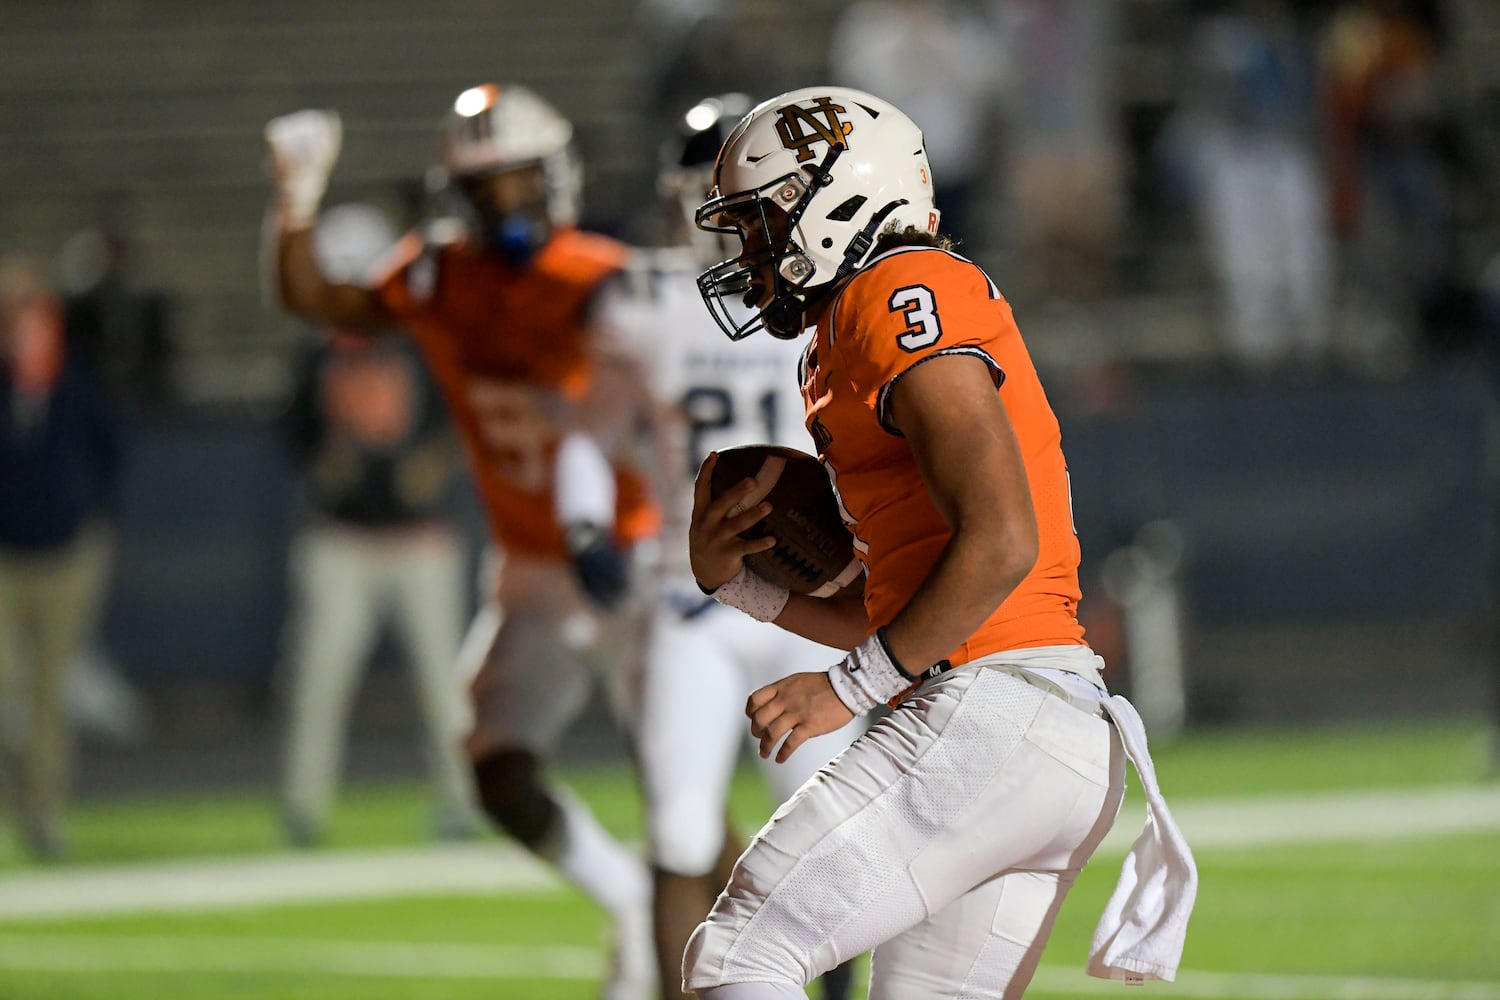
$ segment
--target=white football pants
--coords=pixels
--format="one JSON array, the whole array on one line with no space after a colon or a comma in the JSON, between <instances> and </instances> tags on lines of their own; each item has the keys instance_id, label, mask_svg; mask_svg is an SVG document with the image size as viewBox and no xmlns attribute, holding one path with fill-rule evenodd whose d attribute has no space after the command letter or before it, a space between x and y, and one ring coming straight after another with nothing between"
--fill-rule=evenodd
<instances>
[{"instance_id":1,"label":"white football pants","mask_svg":"<svg viewBox=\"0 0 1500 1000\"><path fill-rule=\"evenodd\" d=\"M780 997L847 959L873 947L870 1000L1018 998L1033 975L1061 901L1113 823L1123 796L1125 755L1111 724L1010 672L981 667L1005 661L999 653L936 678L875 725L779 809L737 863L730 884L689 942L684 965L685 987L699 991L722 984L744 984L732 997Z\"/></svg>"},{"instance_id":2,"label":"white football pants","mask_svg":"<svg viewBox=\"0 0 1500 1000\"><path fill-rule=\"evenodd\" d=\"M714 603L685 619L681 608L664 603L656 618L647 659L638 747L652 860L660 868L678 875L704 875L712 869L722 847L729 788L742 746L751 741L744 709L750 692L794 672L825 670L845 654ZM864 719L855 719L839 730L810 740L782 764L755 756L775 803L783 802L820 767L864 730Z\"/></svg>"}]
</instances>

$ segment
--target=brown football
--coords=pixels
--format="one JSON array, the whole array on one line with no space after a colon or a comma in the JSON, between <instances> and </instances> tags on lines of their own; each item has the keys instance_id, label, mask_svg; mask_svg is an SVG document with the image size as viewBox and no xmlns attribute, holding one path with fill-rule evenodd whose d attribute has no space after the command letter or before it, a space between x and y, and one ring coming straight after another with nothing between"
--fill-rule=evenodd
<instances>
[{"instance_id":1,"label":"brown football","mask_svg":"<svg viewBox=\"0 0 1500 1000\"><path fill-rule=\"evenodd\" d=\"M855 580L862 571L853 549L852 538L841 519L838 504L826 470L816 457L789 447L755 444L720 450L710 479L710 495L716 498L748 477L770 483L765 498L773 507L765 518L741 534L748 539L772 534L778 541L774 548L746 557L747 566L758 575L793 592L827 598Z\"/></svg>"}]
</instances>

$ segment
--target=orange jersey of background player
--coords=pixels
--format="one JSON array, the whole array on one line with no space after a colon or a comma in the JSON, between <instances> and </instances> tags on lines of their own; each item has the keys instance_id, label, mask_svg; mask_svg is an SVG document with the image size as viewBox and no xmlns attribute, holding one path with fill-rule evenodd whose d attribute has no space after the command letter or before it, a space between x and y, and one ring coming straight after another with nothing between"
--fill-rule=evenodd
<instances>
[{"instance_id":1,"label":"orange jersey of background player","mask_svg":"<svg viewBox=\"0 0 1500 1000\"><path fill-rule=\"evenodd\" d=\"M553 460L570 408L584 402L595 373L588 314L600 286L622 267L629 251L614 240L572 229L559 229L526 267L517 267L459 243L426 245L415 232L399 243L374 290L384 305L416 339L464 442L494 540L507 551L534 557L564 557L567 549L555 513ZM617 464L616 537L624 543L638 541L657 531L660 513L641 474Z\"/></svg>"},{"instance_id":2,"label":"orange jersey of background player","mask_svg":"<svg viewBox=\"0 0 1500 1000\"><path fill-rule=\"evenodd\" d=\"M1072 522L1068 480L1058 426L1006 301L979 267L950 251L911 246L885 253L860 270L820 317L802 369L808 428L832 473L844 513L867 568L865 602L872 629L887 623L908 603L935 563L952 533L927 495L909 446L884 423L890 391L904 373L935 355L962 354L982 359L991 368L1020 445L1038 524L1039 556L1032 570L984 624L948 658L956 665L999 650L1083 643L1083 630L1077 620L1079 546Z\"/></svg>"}]
</instances>

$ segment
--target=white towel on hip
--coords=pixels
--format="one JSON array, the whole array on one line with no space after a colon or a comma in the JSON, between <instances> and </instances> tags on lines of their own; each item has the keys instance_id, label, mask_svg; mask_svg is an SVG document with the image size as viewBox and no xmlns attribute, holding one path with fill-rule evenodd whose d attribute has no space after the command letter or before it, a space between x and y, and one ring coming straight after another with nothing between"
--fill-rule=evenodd
<instances>
[{"instance_id":1,"label":"white towel on hip","mask_svg":"<svg viewBox=\"0 0 1500 1000\"><path fill-rule=\"evenodd\" d=\"M1194 859L1162 796L1148 749L1144 724L1132 705L1118 694L1102 702L1120 734L1125 752L1139 774L1147 801L1146 824L1125 859L1119 881L1097 925L1089 955L1088 974L1137 984L1147 979L1174 980L1182 954L1187 926L1195 901L1198 877Z\"/></svg>"}]
</instances>

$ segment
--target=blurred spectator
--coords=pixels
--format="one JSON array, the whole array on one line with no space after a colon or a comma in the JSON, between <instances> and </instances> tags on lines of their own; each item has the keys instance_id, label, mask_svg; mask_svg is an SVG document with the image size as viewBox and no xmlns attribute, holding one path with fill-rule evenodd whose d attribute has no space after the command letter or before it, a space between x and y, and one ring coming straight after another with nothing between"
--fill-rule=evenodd
<instances>
[{"instance_id":1,"label":"blurred spectator","mask_svg":"<svg viewBox=\"0 0 1500 1000\"><path fill-rule=\"evenodd\" d=\"M1476 321L1481 358L1489 378L1493 420L1500 412L1500 251L1488 260L1477 282L1476 297ZM1492 611L1492 632L1490 656L1491 688L1489 706L1489 723L1485 741L1483 766L1492 776L1500 776L1500 607ZM1500 524L1500 484L1491 470L1490 494L1496 523ZM1500 594L1500 557L1496 557L1492 565L1491 595Z\"/></svg>"},{"instance_id":2,"label":"blurred spectator","mask_svg":"<svg viewBox=\"0 0 1500 1000\"><path fill-rule=\"evenodd\" d=\"M65 296L66 331L70 348L97 368L117 405L134 412L159 410L173 404L175 390L171 374L172 346L169 335L170 303L164 292L141 287L135 273L139 252L127 227L116 218L77 232L66 241L59 257L59 277Z\"/></svg>"},{"instance_id":3,"label":"blurred spectator","mask_svg":"<svg viewBox=\"0 0 1500 1000\"><path fill-rule=\"evenodd\" d=\"M169 303L165 293L140 287L135 274L139 257L131 226L118 201L107 205L99 223L76 232L65 242L56 262L63 299L67 348L101 378L114 406L119 436L128 443L133 416L166 409L176 400L171 371L172 350L168 335ZM132 744L146 739L151 723L148 701L130 682L97 633L79 653L69 672L68 702L71 718L80 735L97 735L117 743Z\"/></svg>"},{"instance_id":4,"label":"blurred spectator","mask_svg":"<svg viewBox=\"0 0 1500 1000\"><path fill-rule=\"evenodd\" d=\"M1192 76L1183 108L1170 130L1180 169L1189 182L1222 299L1224 346L1232 359L1251 372L1263 372L1286 364L1315 365L1325 361L1330 348L1333 296L1332 247L1326 199L1314 141L1314 49L1308 32L1283 0L1233 0L1200 22L1192 38Z\"/></svg>"},{"instance_id":5,"label":"blurred spectator","mask_svg":"<svg viewBox=\"0 0 1500 1000\"><path fill-rule=\"evenodd\" d=\"M1008 125L1009 200L1013 216L1015 279L1010 285L1018 299L1061 298L1085 302L1109 291L1123 205L1120 142L1116 99L1115 56L1118 13L1112 0L991 0L1003 27L1012 65Z\"/></svg>"},{"instance_id":6,"label":"blurred spectator","mask_svg":"<svg viewBox=\"0 0 1500 1000\"><path fill-rule=\"evenodd\" d=\"M72 738L65 707L68 669L96 627L110 563L109 537L98 525L114 500L118 454L114 422L101 384L66 348L61 305L34 264L18 258L0 259L0 737L0 769L5 797L17 801L21 835L30 852L41 858L57 858L64 852L63 822L68 791Z\"/></svg>"},{"instance_id":7,"label":"blurred spectator","mask_svg":"<svg viewBox=\"0 0 1500 1000\"><path fill-rule=\"evenodd\" d=\"M1346 0L1330 19L1321 52L1334 218L1349 255L1354 279L1354 298L1347 321L1353 347L1378 364L1382 356L1400 362L1410 357L1423 330L1424 318L1440 307L1451 265L1449 189L1441 149L1445 115L1435 6L1412 0Z\"/></svg>"},{"instance_id":8,"label":"blurred spectator","mask_svg":"<svg viewBox=\"0 0 1500 1000\"><path fill-rule=\"evenodd\" d=\"M1481 356L1491 377L1495 397L1500 400L1500 250L1488 259L1477 281L1476 296L1476 319Z\"/></svg>"},{"instance_id":9,"label":"blurred spectator","mask_svg":"<svg viewBox=\"0 0 1500 1000\"><path fill-rule=\"evenodd\" d=\"M312 511L293 546L292 567L295 606L289 636L289 724L284 785L284 818L290 842L305 847L320 838L337 784L358 677L386 620L398 627L410 661L426 732L426 752L438 798L437 833L451 838L471 835L479 826L471 779L460 749L467 722L463 683L455 667L463 623L465 559L461 535L442 510L457 471L457 454L439 400L418 359L402 339L327 332L318 336L305 356L289 425L303 467ZM360 281L397 237L388 220L373 206L350 204L329 209L319 221L315 246L325 273L346 281Z\"/></svg>"},{"instance_id":10,"label":"blurred spectator","mask_svg":"<svg viewBox=\"0 0 1500 1000\"><path fill-rule=\"evenodd\" d=\"M987 242L973 208L995 156L991 145L996 129L1003 53L998 36L989 22L959 0L858 0L847 7L832 28L828 70L833 83L865 90L902 108L923 131L932 169L935 202L942 215L942 230L960 240L962 252L972 253ZM755 90L769 90L764 81L756 80Z\"/></svg>"}]
</instances>

